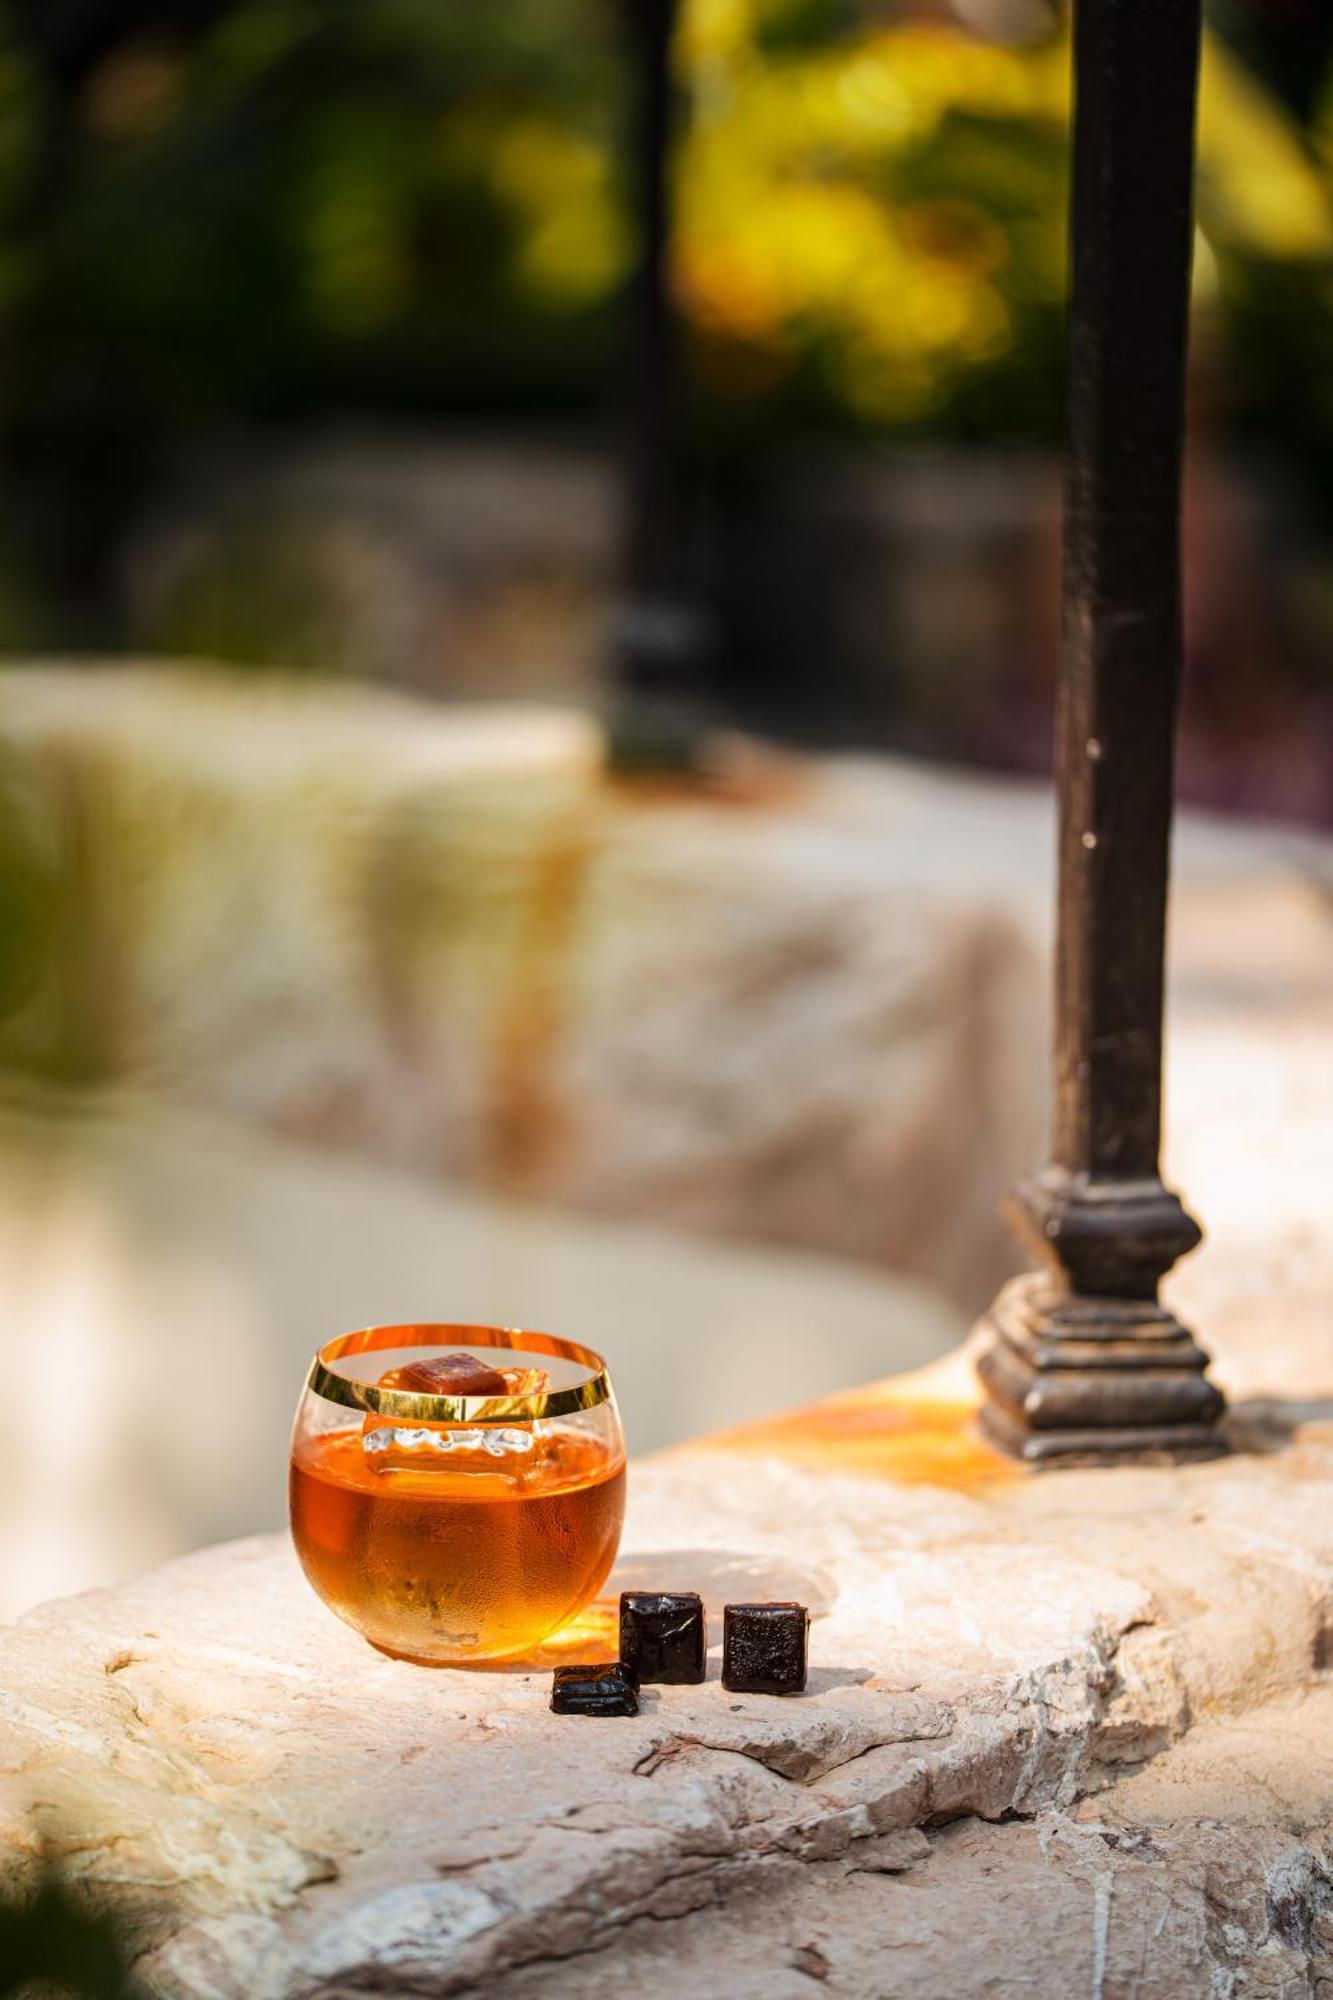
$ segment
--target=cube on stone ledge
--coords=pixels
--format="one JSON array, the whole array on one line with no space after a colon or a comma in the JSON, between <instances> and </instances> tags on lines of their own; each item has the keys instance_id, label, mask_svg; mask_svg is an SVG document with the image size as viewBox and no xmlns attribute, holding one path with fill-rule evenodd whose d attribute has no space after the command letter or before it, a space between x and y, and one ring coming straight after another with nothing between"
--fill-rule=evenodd
<instances>
[{"instance_id":1,"label":"cube on stone ledge","mask_svg":"<svg viewBox=\"0 0 1333 2000\"><path fill-rule=\"evenodd\" d=\"M705 1679L707 1642L706 1621L701 1597L695 1592L661 1593L631 1591L622 1593L620 1600L620 1656L641 1683L674 1684L698 1684Z\"/></svg>"},{"instance_id":2,"label":"cube on stone ledge","mask_svg":"<svg viewBox=\"0 0 1333 2000\"><path fill-rule=\"evenodd\" d=\"M808 1608L796 1602L773 1602L725 1606L722 1687L732 1692L790 1695L802 1693L807 1681Z\"/></svg>"},{"instance_id":3,"label":"cube on stone ledge","mask_svg":"<svg viewBox=\"0 0 1333 2000\"><path fill-rule=\"evenodd\" d=\"M555 1714L597 1716L635 1716L639 1711L637 1678L626 1665L618 1661L586 1665L566 1665L555 1668L550 1706Z\"/></svg>"}]
</instances>

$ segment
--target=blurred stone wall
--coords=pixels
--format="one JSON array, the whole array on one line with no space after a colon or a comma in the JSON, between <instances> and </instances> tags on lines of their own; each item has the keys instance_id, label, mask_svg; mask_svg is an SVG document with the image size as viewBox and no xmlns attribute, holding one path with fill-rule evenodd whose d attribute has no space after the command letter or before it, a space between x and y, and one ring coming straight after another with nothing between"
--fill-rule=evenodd
<instances>
[{"instance_id":1,"label":"blurred stone wall","mask_svg":"<svg viewBox=\"0 0 1333 2000\"><path fill-rule=\"evenodd\" d=\"M1037 929L995 896L982 787L970 813L950 811L951 787L904 766L802 765L762 801L618 788L602 778L597 727L574 712L439 708L349 685L259 682L219 672L45 666L0 679L0 750L7 758L11 825L22 829L49 915L0 1034L0 1060L29 1076L134 1088L453 1179L595 1212L639 1215L733 1236L837 1251L931 1281L966 1311L981 1305L1015 1257L996 1210L1002 1190L1040 1152L1045 1100L1042 950Z\"/></svg>"},{"instance_id":2,"label":"blurred stone wall","mask_svg":"<svg viewBox=\"0 0 1333 2000\"><path fill-rule=\"evenodd\" d=\"M357 675L385 685L459 697L582 696L594 689L604 647L615 542L615 491L605 454L527 439L448 437L374 429L318 432L281 447L237 436L227 450L194 458L128 532L119 568L126 622L145 650Z\"/></svg>"}]
</instances>

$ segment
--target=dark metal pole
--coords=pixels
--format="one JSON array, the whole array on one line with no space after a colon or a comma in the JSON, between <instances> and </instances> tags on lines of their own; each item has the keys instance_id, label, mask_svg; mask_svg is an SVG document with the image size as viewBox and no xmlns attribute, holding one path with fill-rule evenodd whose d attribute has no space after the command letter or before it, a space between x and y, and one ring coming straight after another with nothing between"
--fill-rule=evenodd
<instances>
[{"instance_id":1,"label":"dark metal pole","mask_svg":"<svg viewBox=\"0 0 1333 2000\"><path fill-rule=\"evenodd\" d=\"M612 632L612 753L620 763L680 766L689 762L706 713L707 619L689 591L687 518L681 446L681 403L677 332L669 281L671 149L679 111L670 66L677 0L619 0L632 89L631 164L637 256L627 299L627 377L623 414L621 587Z\"/></svg>"},{"instance_id":2,"label":"dark metal pole","mask_svg":"<svg viewBox=\"0 0 1333 2000\"><path fill-rule=\"evenodd\" d=\"M1206 1357L1157 1297L1159 1279L1200 1240L1200 1229L1159 1177L1163 978L1176 707L1181 664L1179 524L1192 207L1193 129L1200 31L1200 0L1075 0L1075 103L1062 651L1056 741L1059 841L1054 1134L1050 1166L1015 1192L1012 1221L1047 1268L1006 1288L992 1310L993 1341L981 1360L987 1432L1006 1449L1032 1462L1210 1455L1220 1449L1221 1394L1205 1379Z\"/></svg>"}]
</instances>

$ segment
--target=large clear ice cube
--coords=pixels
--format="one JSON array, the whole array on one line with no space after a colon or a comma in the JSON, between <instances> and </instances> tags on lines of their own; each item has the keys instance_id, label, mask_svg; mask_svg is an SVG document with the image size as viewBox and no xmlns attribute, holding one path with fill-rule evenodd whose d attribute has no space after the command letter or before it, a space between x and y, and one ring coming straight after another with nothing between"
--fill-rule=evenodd
<instances>
[{"instance_id":1,"label":"large clear ice cube","mask_svg":"<svg viewBox=\"0 0 1333 2000\"><path fill-rule=\"evenodd\" d=\"M433 1421L397 1423L378 1413L367 1415L362 1428L362 1448L367 1465L376 1472L448 1470L525 1470L543 1427L481 1422L451 1423ZM490 1400L543 1394L549 1386L549 1373L544 1369L524 1367L494 1368L478 1355L455 1353L402 1364L381 1375L377 1386L414 1393Z\"/></svg>"},{"instance_id":2,"label":"large clear ice cube","mask_svg":"<svg viewBox=\"0 0 1333 2000\"><path fill-rule=\"evenodd\" d=\"M493 1426L405 1426L376 1423L362 1432L362 1449L368 1459L382 1468L406 1462L414 1466L429 1466L433 1461L447 1459L457 1462L470 1455L483 1461L512 1459L530 1453L536 1442L533 1428Z\"/></svg>"}]
</instances>

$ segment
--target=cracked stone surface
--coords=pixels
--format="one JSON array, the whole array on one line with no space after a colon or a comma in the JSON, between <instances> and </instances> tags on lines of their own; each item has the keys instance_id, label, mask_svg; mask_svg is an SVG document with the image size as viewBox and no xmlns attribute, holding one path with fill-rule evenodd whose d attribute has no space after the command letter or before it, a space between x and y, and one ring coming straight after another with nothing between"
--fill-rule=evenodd
<instances>
[{"instance_id":1,"label":"cracked stone surface","mask_svg":"<svg viewBox=\"0 0 1333 2000\"><path fill-rule=\"evenodd\" d=\"M798 1595L813 1608L810 1694L794 1701L730 1695L719 1686L716 1644L704 1686L648 1689L637 1719L597 1722L548 1714L548 1665L486 1674L416 1668L377 1656L312 1597L281 1537L205 1549L133 1582L40 1608L0 1637L4 1862L17 1875L43 1850L129 1921L147 1990L168 2000L337 2000L350 1995L645 1996L966 1995L1299 1995L1333 1993L1333 1409L1277 1423L1250 1418L1250 1452L1209 1466L1022 1478L961 1445L954 1487L798 1465L752 1442L691 1449L636 1467L627 1540L613 1585L702 1588L715 1643L727 1597ZM609 1651L610 1603L561 1643L565 1656ZM947 1371L932 1383L939 1409L955 1384Z\"/></svg>"},{"instance_id":2,"label":"cracked stone surface","mask_svg":"<svg viewBox=\"0 0 1333 2000\"><path fill-rule=\"evenodd\" d=\"M797 1702L728 1696L716 1681L653 1691L634 1721L558 1721L546 1711L547 1674L427 1672L377 1657L316 1603L279 1537L222 1545L115 1588L43 1607L0 1636L0 1858L15 1878L47 1854L130 1924L141 1977L160 2000L351 2000L351 1995L456 1994L511 2000L846 1995L851 2000L1091 1993L1093 2000L1292 2000L1333 1996L1333 1402L1329 1401L1328 1131L1333 1127L1333 869L1327 844L1185 821L1174 898L1168 1167L1212 1232L1172 1289L1235 1397L1237 1457L1209 1467L1016 1477L970 1439L957 1372L879 1385L636 1469L619 1586L704 1589L715 1624L726 1597L799 1596L813 1607L811 1693ZM1035 1154L1043 1061L1032 1007L1048 910L1049 801L887 764L823 763L782 807L625 800L591 784L597 745L577 718L431 723L409 705L357 699L316 713L289 693L254 699L157 675L107 675L91 722L82 681L53 672L4 683L3 732L52 783L42 802L99 854L106 919L137 926L105 1053L112 1072L294 1132L503 1178L518 1160L535 1191L592 1208L638 1206L723 1230L812 1237L949 1280L969 1300L1004 1247L988 1218L997 1187ZM185 940L210 977L181 981L176 928L222 835L229 870L208 937ZM273 891L239 954L234 908L250 911L257 855ZM570 1646L609 1651L605 1611ZM581 970L568 985L530 980L556 961Z\"/></svg>"}]
</instances>

